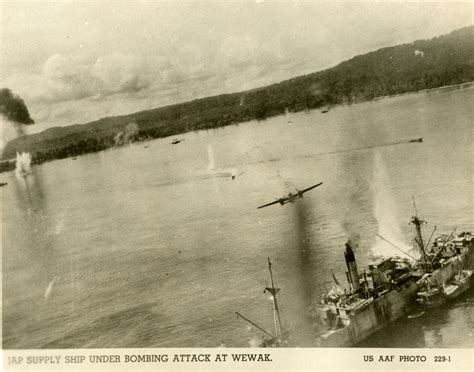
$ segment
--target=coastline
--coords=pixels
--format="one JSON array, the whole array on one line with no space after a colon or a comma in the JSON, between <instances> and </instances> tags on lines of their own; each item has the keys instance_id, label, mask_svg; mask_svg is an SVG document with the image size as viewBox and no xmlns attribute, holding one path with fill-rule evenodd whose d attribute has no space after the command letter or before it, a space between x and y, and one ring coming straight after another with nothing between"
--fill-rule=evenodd
<instances>
[{"instance_id":1,"label":"coastline","mask_svg":"<svg viewBox=\"0 0 474 372\"><path fill-rule=\"evenodd\" d=\"M457 84L443 86L435 88L424 89L416 91L401 93L392 95L382 96L376 97L371 100L374 101L390 98L400 97L412 94L425 93L427 93L437 91L449 90L454 88L457 89L465 89L474 88L474 81L469 81L471 82L468 82ZM367 101L362 101L359 103L365 102Z\"/></svg>"},{"instance_id":2,"label":"coastline","mask_svg":"<svg viewBox=\"0 0 474 372\"><path fill-rule=\"evenodd\" d=\"M347 103L341 102L330 106L331 108L369 102L377 101L405 96L415 94L437 92L441 92L445 90L460 89L462 90L467 89L474 88L474 81L467 82L426 89L376 97L370 99L355 101ZM102 141L100 143L96 143L93 148L87 148L80 151L69 152L65 154L61 152L60 156L49 156L45 158L38 158L37 153L33 153L32 161L32 165L38 165L46 162L85 155L92 153L96 153L110 148L117 147L116 145L109 145ZM144 142L160 138L170 138L179 135L196 131L222 128L229 125L236 125L255 120L260 121L285 115L285 112L261 118L252 118L249 120L234 122L229 124L225 123L219 126L210 128L200 128L183 131L179 131L170 135L153 137L138 137L133 139L132 142L137 143ZM0 161L0 173L12 171L15 169L15 158L11 157ZM302 109L297 111L293 111L293 113L305 111L311 112L321 110L321 107L309 109ZM241 93L234 93L235 96ZM58 137L59 140L64 137ZM85 130L84 133L90 132ZM90 137L86 140L90 141ZM40 135L44 132L39 132Z\"/></svg>"}]
</instances>

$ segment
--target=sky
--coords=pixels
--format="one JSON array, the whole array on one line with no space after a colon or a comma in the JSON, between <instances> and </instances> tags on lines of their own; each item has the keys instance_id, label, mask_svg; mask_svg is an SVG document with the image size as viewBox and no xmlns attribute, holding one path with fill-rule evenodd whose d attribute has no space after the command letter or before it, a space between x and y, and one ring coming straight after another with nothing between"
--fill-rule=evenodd
<instances>
[{"instance_id":1,"label":"sky","mask_svg":"<svg viewBox=\"0 0 474 372\"><path fill-rule=\"evenodd\" d=\"M260 0L256 2L91 2L1 2L0 49L1 53L0 88L8 87L24 100L36 124L27 128L28 133L38 132L49 127L83 123L104 117L125 114L207 96L250 89L327 68L354 56L384 47L438 36L474 23L473 3L380 2L374 3L361 2L305 3L291 2L269 3Z\"/></svg>"}]
</instances>

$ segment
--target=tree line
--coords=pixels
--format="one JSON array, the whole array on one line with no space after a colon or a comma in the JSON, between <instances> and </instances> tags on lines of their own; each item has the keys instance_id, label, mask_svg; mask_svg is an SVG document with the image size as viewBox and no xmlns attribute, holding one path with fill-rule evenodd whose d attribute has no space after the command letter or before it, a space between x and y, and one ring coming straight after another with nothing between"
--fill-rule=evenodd
<instances>
[{"instance_id":1,"label":"tree line","mask_svg":"<svg viewBox=\"0 0 474 372\"><path fill-rule=\"evenodd\" d=\"M349 104L373 99L377 97L405 93L474 81L474 27L466 27L440 37L382 49L350 59L330 69L294 78L265 87L248 91L205 98L122 116L102 119L80 126L57 128L58 133L52 138L45 140L39 134L16 140L8 144L3 157L13 156L17 150L33 152L33 163L37 163L104 150L115 145L114 136L132 122L137 124L137 132L133 138L135 142L171 136L190 131L217 128L252 120L262 120L274 116L284 114L286 110L293 112L316 109L341 104Z\"/></svg>"}]
</instances>

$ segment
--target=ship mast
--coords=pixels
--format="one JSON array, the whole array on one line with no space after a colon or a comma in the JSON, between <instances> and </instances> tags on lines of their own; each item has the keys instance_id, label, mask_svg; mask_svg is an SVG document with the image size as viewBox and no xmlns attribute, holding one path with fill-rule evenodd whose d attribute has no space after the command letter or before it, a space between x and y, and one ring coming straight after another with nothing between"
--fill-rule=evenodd
<instances>
[{"instance_id":1,"label":"ship mast","mask_svg":"<svg viewBox=\"0 0 474 372\"><path fill-rule=\"evenodd\" d=\"M268 291L272 296L272 298L274 309L274 317L275 335L278 337L282 335L283 333L283 329L281 321L280 313L277 300L276 298L278 291L279 293L280 288L275 288L274 283L270 259L268 257L268 262L271 281L271 287L266 287L264 291L264 293Z\"/></svg>"},{"instance_id":2,"label":"ship mast","mask_svg":"<svg viewBox=\"0 0 474 372\"><path fill-rule=\"evenodd\" d=\"M269 292L272 296L275 334L273 335L269 332L256 323L244 316L238 312L235 312L237 316L243 319L249 323L253 326L261 331L265 334L271 337L271 339L263 341L262 345L267 346L278 346L282 342L286 343L288 337L288 333L284 329L282 325L279 307L276 297L281 288L275 288L274 282L270 259L268 257L268 261L271 283L271 287L266 287L263 293Z\"/></svg>"}]
</instances>

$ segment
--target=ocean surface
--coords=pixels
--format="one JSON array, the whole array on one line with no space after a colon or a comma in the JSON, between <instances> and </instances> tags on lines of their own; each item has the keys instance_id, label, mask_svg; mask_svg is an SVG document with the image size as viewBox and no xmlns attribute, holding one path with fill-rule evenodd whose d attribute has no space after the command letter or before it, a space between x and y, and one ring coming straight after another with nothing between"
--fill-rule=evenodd
<instances>
[{"instance_id":1,"label":"ocean surface","mask_svg":"<svg viewBox=\"0 0 474 372\"><path fill-rule=\"evenodd\" d=\"M359 267L365 266L373 254L402 254L376 237L377 232L403 249L411 248L415 231L408 222L414 213L413 196L419 216L427 221L423 231L427 240L436 225L438 233L473 230L473 116L474 88L443 89L334 108L324 115L320 110L290 114L265 120L181 135L184 141L174 146L170 137L113 149L73 159L66 159L35 166L27 177L17 177L14 172L1 174L0 181L9 183L1 189L2 209L2 285L3 347L7 349L53 348L192 347L246 347L257 344L262 334L234 314L236 310L270 331L272 326L271 302L262 291L269 283L267 256L271 259L276 286L281 288L278 299L286 326L294 330L293 346L312 347L319 328L307 315L311 298L332 284L331 270L341 283L345 283L344 243L350 238L358 244L355 252ZM474 347L474 290L455 301L415 319L402 319L363 342L363 347ZM322 181L323 185L310 191L294 204L256 208L294 190L304 188ZM406 142L423 136L423 143Z\"/></svg>"}]
</instances>

